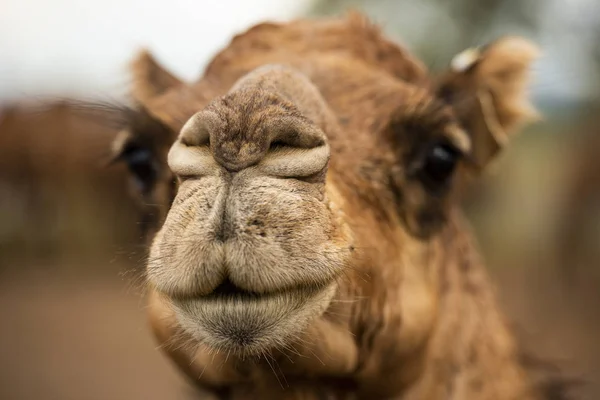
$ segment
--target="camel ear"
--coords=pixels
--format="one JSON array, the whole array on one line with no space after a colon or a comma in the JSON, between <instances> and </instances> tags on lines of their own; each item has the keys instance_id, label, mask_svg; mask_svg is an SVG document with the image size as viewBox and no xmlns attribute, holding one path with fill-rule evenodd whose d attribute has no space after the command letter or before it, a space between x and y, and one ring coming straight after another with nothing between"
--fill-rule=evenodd
<instances>
[{"instance_id":1,"label":"camel ear","mask_svg":"<svg viewBox=\"0 0 600 400\"><path fill-rule=\"evenodd\" d=\"M133 79L131 90L131 94L134 101L145 106L153 99L173 88L184 84L180 79L176 77L159 64L149 51L142 49L132 61L130 65L130 69Z\"/></svg>"},{"instance_id":2,"label":"camel ear","mask_svg":"<svg viewBox=\"0 0 600 400\"><path fill-rule=\"evenodd\" d=\"M453 107L458 118L471 137L472 145L471 158L479 168L484 168L499 152L507 144L511 137L527 123L538 119L539 115L529 100L528 91L531 64L539 57L540 51L536 45L521 37L504 37L479 49L467 49L453 58L449 70L436 81L436 92L439 97Z\"/></svg>"},{"instance_id":3,"label":"camel ear","mask_svg":"<svg viewBox=\"0 0 600 400\"><path fill-rule=\"evenodd\" d=\"M151 111L150 107L154 99L174 88L181 86L184 83L161 66L147 50L141 50L129 65L132 76L131 96L134 103L133 107L124 109L122 113L125 117L125 125L113 143L111 149L112 161L124 161L128 163L147 158L149 154L157 153L157 149L171 144L175 134L155 115Z\"/></svg>"}]
</instances>

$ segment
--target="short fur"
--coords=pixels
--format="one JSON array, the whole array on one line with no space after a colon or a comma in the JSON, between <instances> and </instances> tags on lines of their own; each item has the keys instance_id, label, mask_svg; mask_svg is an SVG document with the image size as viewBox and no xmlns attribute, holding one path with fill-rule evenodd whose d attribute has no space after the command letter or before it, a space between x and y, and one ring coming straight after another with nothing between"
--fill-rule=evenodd
<instances>
[{"instance_id":1,"label":"short fur","mask_svg":"<svg viewBox=\"0 0 600 400\"><path fill-rule=\"evenodd\" d=\"M169 76L158 80L156 63L145 66L146 54L136 64L136 94L146 113L171 131L156 144L180 134L169 149L163 145L152 147L162 167L156 191L176 179L178 187L174 198L158 191L166 216L153 240L148 264L149 312L152 328L164 350L190 378L222 399L371 399L376 398L490 400L550 398L532 380L522 360L521 350L506 323L466 224L455 204L460 187L474 164L481 168L498 149L489 126L490 111L498 128L510 134L529 112L522 101L527 70L537 48L523 39L509 38L490 44L468 70L452 73L438 80L430 77L422 64L388 39L360 15L352 14L343 19L300 20L282 24L263 23L238 36L213 59L201 80L188 86ZM449 187L431 189L420 178L424 152L434 143L449 143L464 155ZM485 90L492 108L483 111L477 94ZM116 151L141 134L132 128ZM500 57L512 45L520 50ZM168 90L161 83L174 82Z\"/></svg>"}]
</instances>

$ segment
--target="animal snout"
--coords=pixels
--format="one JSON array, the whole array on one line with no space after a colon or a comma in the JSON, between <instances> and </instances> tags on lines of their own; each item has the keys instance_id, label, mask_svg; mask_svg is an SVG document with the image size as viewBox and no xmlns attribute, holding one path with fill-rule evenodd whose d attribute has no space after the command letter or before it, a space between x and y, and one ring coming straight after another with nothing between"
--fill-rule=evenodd
<instances>
[{"instance_id":1,"label":"animal snout","mask_svg":"<svg viewBox=\"0 0 600 400\"><path fill-rule=\"evenodd\" d=\"M213 156L218 163L230 171L235 172L256 164L265 157L268 151L268 146L265 145L264 140L249 141L239 140L220 140L219 135L214 135L217 136L212 142L213 143L211 148Z\"/></svg>"},{"instance_id":2,"label":"animal snout","mask_svg":"<svg viewBox=\"0 0 600 400\"><path fill-rule=\"evenodd\" d=\"M239 110L222 107L215 107L196 113L184 126L180 134L180 142L189 149L194 147L198 149L188 153L192 156L196 154L198 166L206 165L208 161L199 159L199 155L210 155L215 163L231 172L237 172L252 166L262 168L266 175L285 177L306 177L324 170L329 160L329 148L325 135L321 129L300 115L287 115L271 110L258 110L249 116L247 110L250 105L241 105ZM177 161L170 167L177 173ZM185 170L198 170L193 166L188 166ZM183 157L178 157L180 162Z\"/></svg>"}]
</instances>

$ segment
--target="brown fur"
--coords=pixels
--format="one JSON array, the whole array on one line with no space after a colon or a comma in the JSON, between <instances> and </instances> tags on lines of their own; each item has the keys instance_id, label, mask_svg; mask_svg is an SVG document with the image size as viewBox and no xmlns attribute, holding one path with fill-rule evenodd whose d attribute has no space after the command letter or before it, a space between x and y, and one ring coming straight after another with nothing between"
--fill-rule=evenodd
<instances>
[{"instance_id":1,"label":"brown fur","mask_svg":"<svg viewBox=\"0 0 600 400\"><path fill-rule=\"evenodd\" d=\"M191 379L221 398L295 399L540 399L545 398L520 361L521 351L507 325L455 199L481 145L480 137L490 136L489 122L473 102L474 93L484 89L491 93L494 116L501 129L511 133L527 112L520 100L526 71L535 48L528 44L514 58L497 55L509 41L492 44L468 72L450 75L437 82L428 76L424 67L404 50L386 40L375 27L356 13L344 19L295 21L285 24L261 24L236 37L210 64L201 80L191 85L176 84L172 89L157 88L161 95L138 98L147 113L179 136L169 150L163 145L153 148L162 162L161 184L177 179L177 196L160 200L169 211L153 241L148 267L150 323L164 350ZM422 181L423 155L432 143L449 143L464 155L449 187L430 188ZM141 133L133 129L118 149ZM136 64L134 74L146 71L143 62ZM153 89L137 88L134 93L153 93ZM153 87L154 80L136 83Z\"/></svg>"}]
</instances>

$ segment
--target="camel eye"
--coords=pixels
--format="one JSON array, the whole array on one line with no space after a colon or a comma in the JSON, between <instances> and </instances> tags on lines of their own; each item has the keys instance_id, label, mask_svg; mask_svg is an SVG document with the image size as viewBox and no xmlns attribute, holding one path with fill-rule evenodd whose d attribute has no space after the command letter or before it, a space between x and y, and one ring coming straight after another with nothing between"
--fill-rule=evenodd
<instances>
[{"instance_id":1,"label":"camel eye","mask_svg":"<svg viewBox=\"0 0 600 400\"><path fill-rule=\"evenodd\" d=\"M139 190L145 194L151 190L157 178L158 173L152 152L148 149L135 144L131 144L126 147L121 156L127 165L134 179L134 181Z\"/></svg>"},{"instance_id":2,"label":"camel eye","mask_svg":"<svg viewBox=\"0 0 600 400\"><path fill-rule=\"evenodd\" d=\"M425 154L421 170L421 174L425 184L431 188L436 189L445 187L449 182L455 170L461 155L459 151L451 145L444 143L439 143L430 147Z\"/></svg>"}]
</instances>

